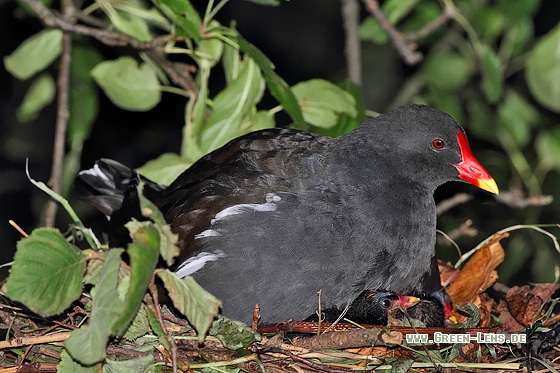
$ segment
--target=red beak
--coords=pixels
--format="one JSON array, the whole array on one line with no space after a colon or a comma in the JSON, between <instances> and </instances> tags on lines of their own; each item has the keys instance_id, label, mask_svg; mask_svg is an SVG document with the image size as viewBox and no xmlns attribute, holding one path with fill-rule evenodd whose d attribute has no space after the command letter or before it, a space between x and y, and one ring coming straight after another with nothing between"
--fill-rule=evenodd
<instances>
[{"instance_id":1,"label":"red beak","mask_svg":"<svg viewBox=\"0 0 560 373\"><path fill-rule=\"evenodd\" d=\"M461 153L462 161L456 167L459 173L460 178L482 189L495 194L499 194L499 190L495 181L492 177L475 158L472 153L465 134L461 129L457 136L457 138Z\"/></svg>"}]
</instances>

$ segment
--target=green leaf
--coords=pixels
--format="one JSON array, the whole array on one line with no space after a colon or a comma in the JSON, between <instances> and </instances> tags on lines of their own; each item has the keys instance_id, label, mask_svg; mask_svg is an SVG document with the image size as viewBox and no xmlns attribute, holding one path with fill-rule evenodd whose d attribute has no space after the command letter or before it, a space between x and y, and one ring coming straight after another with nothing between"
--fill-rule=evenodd
<instances>
[{"instance_id":1,"label":"green leaf","mask_svg":"<svg viewBox=\"0 0 560 373\"><path fill-rule=\"evenodd\" d=\"M406 373L410 371L414 361L413 359L395 359L395 360L391 362L391 373Z\"/></svg>"},{"instance_id":2,"label":"green leaf","mask_svg":"<svg viewBox=\"0 0 560 373\"><path fill-rule=\"evenodd\" d=\"M473 25L477 31L481 39L488 43L492 43L503 33L507 19L505 15L492 7L480 7L472 18L473 20Z\"/></svg>"},{"instance_id":3,"label":"green leaf","mask_svg":"<svg viewBox=\"0 0 560 373\"><path fill-rule=\"evenodd\" d=\"M347 114L341 114L336 125L333 127L328 129L318 128L320 127L315 128L315 132L326 136L335 137L341 136L350 132L360 125L366 118L366 108L361 87L350 81L347 80L340 83L339 86L340 87L352 95L356 103L357 116L351 116Z\"/></svg>"},{"instance_id":4,"label":"green leaf","mask_svg":"<svg viewBox=\"0 0 560 373\"><path fill-rule=\"evenodd\" d=\"M535 140L535 149L541 162L549 169L555 169L560 171L560 127L557 126L547 131L541 131Z\"/></svg>"},{"instance_id":5,"label":"green leaf","mask_svg":"<svg viewBox=\"0 0 560 373\"><path fill-rule=\"evenodd\" d=\"M530 128L537 123L540 117L538 111L533 107L531 103L526 100L518 93L514 90L507 90L503 102L498 108L498 119L501 125L509 132L516 143L521 148L527 145L531 139Z\"/></svg>"},{"instance_id":6,"label":"green leaf","mask_svg":"<svg viewBox=\"0 0 560 373\"><path fill-rule=\"evenodd\" d=\"M294 122L297 128L305 128L305 121L301 109L295 96L292 91L291 87L274 71L274 66L270 60L257 48L239 35L236 38L240 49L251 57L255 61L262 71L268 88L273 97L279 102Z\"/></svg>"},{"instance_id":7,"label":"green leaf","mask_svg":"<svg viewBox=\"0 0 560 373\"><path fill-rule=\"evenodd\" d=\"M145 306L140 308L139 312L136 315L132 323L123 337L125 339L129 341L133 341L140 337L144 336L151 331L149 321L148 323L147 309Z\"/></svg>"},{"instance_id":8,"label":"green leaf","mask_svg":"<svg viewBox=\"0 0 560 373\"><path fill-rule=\"evenodd\" d=\"M71 80L69 102L69 111L68 130L67 137L70 144L82 143L88 138L93 124L97 117L99 106L99 98L95 83L89 72L103 59L97 50L87 47L76 45L72 49Z\"/></svg>"},{"instance_id":9,"label":"green leaf","mask_svg":"<svg viewBox=\"0 0 560 373\"><path fill-rule=\"evenodd\" d=\"M115 360L107 359L103 367L103 373L118 373L141 372L147 372L150 367L154 362L154 355L150 353L145 356L141 356L128 359L124 360Z\"/></svg>"},{"instance_id":10,"label":"green leaf","mask_svg":"<svg viewBox=\"0 0 560 373\"><path fill-rule=\"evenodd\" d=\"M270 112L264 110L260 111L253 110L248 119L244 121L241 128L242 134L265 129L274 128L275 126L274 118Z\"/></svg>"},{"instance_id":11,"label":"green leaf","mask_svg":"<svg viewBox=\"0 0 560 373\"><path fill-rule=\"evenodd\" d=\"M148 322L155 335L161 338L165 336L165 332L160 323L156 315L148 308L146 308L146 311Z\"/></svg>"},{"instance_id":12,"label":"green leaf","mask_svg":"<svg viewBox=\"0 0 560 373\"><path fill-rule=\"evenodd\" d=\"M420 75L425 82L441 90L453 90L463 87L469 81L471 73L468 61L463 55L452 51L438 51L429 54L422 66L420 71Z\"/></svg>"},{"instance_id":13,"label":"green leaf","mask_svg":"<svg viewBox=\"0 0 560 373\"><path fill-rule=\"evenodd\" d=\"M499 0L495 6L502 12L507 16L507 20L511 22L515 22L523 18L531 18L535 13L540 6L541 0L520 0L516 1L506 0Z\"/></svg>"},{"instance_id":14,"label":"green leaf","mask_svg":"<svg viewBox=\"0 0 560 373\"><path fill-rule=\"evenodd\" d=\"M523 18L511 26L507 28L504 38L505 40L503 44L511 45L511 56L514 57L526 52L526 46L533 40L534 36L534 26L532 18Z\"/></svg>"},{"instance_id":15,"label":"green leaf","mask_svg":"<svg viewBox=\"0 0 560 373\"><path fill-rule=\"evenodd\" d=\"M259 334L250 327L240 321L232 320L220 315L216 319L213 323L209 331L209 334L219 339L225 347L232 350L236 350L247 347L254 342L261 340L261 335Z\"/></svg>"},{"instance_id":16,"label":"green leaf","mask_svg":"<svg viewBox=\"0 0 560 373\"><path fill-rule=\"evenodd\" d=\"M503 90L504 79L500 61L497 55L491 48L486 45L481 45L481 64L482 80L481 87L484 94L489 103L496 103L501 98Z\"/></svg>"},{"instance_id":17,"label":"green leaf","mask_svg":"<svg viewBox=\"0 0 560 373\"><path fill-rule=\"evenodd\" d=\"M560 75L560 23L538 42L528 57L525 71L525 75L530 91L538 102L545 107L556 112L560 112L560 79L557 79Z\"/></svg>"},{"instance_id":18,"label":"green leaf","mask_svg":"<svg viewBox=\"0 0 560 373\"><path fill-rule=\"evenodd\" d=\"M390 23L394 25L397 23L412 11L420 1L418 0L386 0L381 7L384 14ZM378 21L372 16L367 16L359 27L359 35L361 40L370 41L377 44L384 44L388 42L389 38L387 34Z\"/></svg>"},{"instance_id":19,"label":"green leaf","mask_svg":"<svg viewBox=\"0 0 560 373\"><path fill-rule=\"evenodd\" d=\"M72 358L67 352L63 350L60 355L61 360L57 365L57 373L97 373L98 371L96 366L85 367L72 359Z\"/></svg>"},{"instance_id":20,"label":"green leaf","mask_svg":"<svg viewBox=\"0 0 560 373\"><path fill-rule=\"evenodd\" d=\"M75 143L82 143L89 137L92 126L97 117L99 108L99 98L97 92L91 83L87 83L83 81L73 81L70 88L69 107L70 117L69 115L67 136L70 144Z\"/></svg>"},{"instance_id":21,"label":"green leaf","mask_svg":"<svg viewBox=\"0 0 560 373\"><path fill-rule=\"evenodd\" d=\"M466 101L465 106L468 114L469 122L468 130L477 136L491 140L495 140L496 136L496 130L494 112L486 103L479 92L473 88L465 90Z\"/></svg>"},{"instance_id":22,"label":"green leaf","mask_svg":"<svg viewBox=\"0 0 560 373\"><path fill-rule=\"evenodd\" d=\"M198 45L197 51L204 55L197 58L205 60L208 64L208 68L215 66L220 59L222 55L224 47L224 42L217 38L206 38L202 39Z\"/></svg>"},{"instance_id":23,"label":"green leaf","mask_svg":"<svg viewBox=\"0 0 560 373\"><path fill-rule=\"evenodd\" d=\"M457 309L462 312L469 316L466 321L462 323L462 328L474 328L479 326L480 320L480 310L473 303L467 302L464 306L456 305Z\"/></svg>"},{"instance_id":24,"label":"green leaf","mask_svg":"<svg viewBox=\"0 0 560 373\"><path fill-rule=\"evenodd\" d=\"M340 114L344 113L353 117L357 116L356 104L352 95L328 81L320 79L314 79L307 81L298 83L292 88L304 115L305 120L312 125L323 128L332 128L336 123Z\"/></svg>"},{"instance_id":25,"label":"green leaf","mask_svg":"<svg viewBox=\"0 0 560 373\"><path fill-rule=\"evenodd\" d=\"M51 103L55 96L56 90L56 86L53 78L48 74L44 73L37 77L29 88L16 112L17 118L22 123L31 121L36 119L42 109L46 106Z\"/></svg>"},{"instance_id":26,"label":"green leaf","mask_svg":"<svg viewBox=\"0 0 560 373\"><path fill-rule=\"evenodd\" d=\"M240 69L238 77L233 81L216 96L213 101L213 109L208 120L203 126L199 139L199 146L204 153L210 152L222 146L242 133L241 126L243 118L246 117L250 110L261 98L264 92L265 84L260 70L256 64L250 57L246 56Z\"/></svg>"},{"instance_id":27,"label":"green leaf","mask_svg":"<svg viewBox=\"0 0 560 373\"><path fill-rule=\"evenodd\" d=\"M103 265L100 276L95 287L91 290L92 300L92 309L89 324L73 331L69 339L64 342L65 349L72 357L75 361L87 366L92 365L103 360L106 356L106 347L114 324L123 311L123 303L118 296L117 291L119 268L121 260L122 249L112 249L107 252L104 265Z\"/></svg>"},{"instance_id":28,"label":"green leaf","mask_svg":"<svg viewBox=\"0 0 560 373\"><path fill-rule=\"evenodd\" d=\"M384 44L388 42L389 38L377 20L372 16L367 16L364 20L360 25L358 30L360 39L364 41L369 41L380 45Z\"/></svg>"},{"instance_id":29,"label":"green leaf","mask_svg":"<svg viewBox=\"0 0 560 373\"><path fill-rule=\"evenodd\" d=\"M141 182L137 187L137 192L139 197L141 212L143 216L149 218L155 223L154 225L158 233L159 242L156 244L162 257L166 262L168 266L172 265L175 257L179 255L179 248L177 245L178 235L172 232L170 227L167 223L164 216L155 204L145 197L143 192L144 184ZM139 229L134 226L133 229Z\"/></svg>"},{"instance_id":30,"label":"green leaf","mask_svg":"<svg viewBox=\"0 0 560 373\"><path fill-rule=\"evenodd\" d=\"M6 295L11 299L22 303L35 312L45 317L59 314L67 308L81 295L82 285L81 281L85 270L85 261L80 250L75 246L67 242L58 230L49 228L38 228L33 231L29 237L18 241L13 265L6 284Z\"/></svg>"},{"instance_id":31,"label":"green leaf","mask_svg":"<svg viewBox=\"0 0 560 373\"><path fill-rule=\"evenodd\" d=\"M162 280L174 305L180 312L186 316L190 323L197 331L199 342L202 342L214 319L219 313L219 309L221 306L221 302L195 282L195 280L190 276L180 279L173 273L168 270L157 269L156 273Z\"/></svg>"},{"instance_id":32,"label":"green leaf","mask_svg":"<svg viewBox=\"0 0 560 373\"><path fill-rule=\"evenodd\" d=\"M4 63L6 70L16 77L23 80L27 79L49 66L60 54L62 49L62 31L58 29L46 29L25 40L14 52L4 58Z\"/></svg>"},{"instance_id":33,"label":"green leaf","mask_svg":"<svg viewBox=\"0 0 560 373\"><path fill-rule=\"evenodd\" d=\"M118 10L114 9L109 2L101 2L102 6L101 7L105 12L114 26L123 33L133 37L140 41L146 42L150 41L152 37L146 20L136 15ZM129 0L128 5L133 7L138 6Z\"/></svg>"},{"instance_id":34,"label":"green leaf","mask_svg":"<svg viewBox=\"0 0 560 373\"><path fill-rule=\"evenodd\" d=\"M383 2L382 9L384 13L387 18L392 24L396 24L398 22L411 12L419 2L421 0L388 0Z\"/></svg>"},{"instance_id":35,"label":"green leaf","mask_svg":"<svg viewBox=\"0 0 560 373\"><path fill-rule=\"evenodd\" d=\"M169 185L182 173L193 164L189 162L184 158L174 153L164 153L157 158L149 161L137 169L140 174L157 183L163 185Z\"/></svg>"},{"instance_id":36,"label":"green leaf","mask_svg":"<svg viewBox=\"0 0 560 373\"><path fill-rule=\"evenodd\" d=\"M90 72L95 80L101 87L114 104L123 109L134 111L146 111L152 108L158 104L161 98L160 88L156 72L151 69L147 64L138 64L132 57L121 57L117 60L101 62Z\"/></svg>"},{"instance_id":37,"label":"green leaf","mask_svg":"<svg viewBox=\"0 0 560 373\"><path fill-rule=\"evenodd\" d=\"M193 39L196 41L200 40L201 35L200 34L201 20L199 15L189 0L152 0L155 4L173 23L181 28L185 32L188 37Z\"/></svg>"},{"instance_id":38,"label":"green leaf","mask_svg":"<svg viewBox=\"0 0 560 373\"><path fill-rule=\"evenodd\" d=\"M402 21L402 25L399 26L400 31L405 34L415 32L421 29L428 24L434 21L441 16L442 9L439 3L428 1L421 1L414 7L414 11ZM445 32L446 28L442 24L438 29L422 38L417 41L420 44L429 44L433 43L440 38L441 34Z\"/></svg>"},{"instance_id":39,"label":"green leaf","mask_svg":"<svg viewBox=\"0 0 560 373\"><path fill-rule=\"evenodd\" d=\"M125 302L119 318L113 325L113 335L122 336L126 331L135 317L142 303L142 301L152 277L158 261L160 249L160 236L157 228L153 223L148 221L140 222L134 220L129 222L125 225L129 230L133 242L128 245L127 252L130 259L130 284L125 298Z\"/></svg>"},{"instance_id":40,"label":"green leaf","mask_svg":"<svg viewBox=\"0 0 560 373\"><path fill-rule=\"evenodd\" d=\"M451 94L450 91L438 89L434 87L435 88L428 89L425 95L428 103L437 109L446 113L450 115L459 123L463 123L463 106L461 100L459 96L455 94Z\"/></svg>"},{"instance_id":41,"label":"green leaf","mask_svg":"<svg viewBox=\"0 0 560 373\"><path fill-rule=\"evenodd\" d=\"M242 60L239 50L228 44L225 44L223 50L223 56L221 61L224 70L224 74L226 78L226 84L230 84L233 80L237 79L238 74L241 66Z\"/></svg>"}]
</instances>

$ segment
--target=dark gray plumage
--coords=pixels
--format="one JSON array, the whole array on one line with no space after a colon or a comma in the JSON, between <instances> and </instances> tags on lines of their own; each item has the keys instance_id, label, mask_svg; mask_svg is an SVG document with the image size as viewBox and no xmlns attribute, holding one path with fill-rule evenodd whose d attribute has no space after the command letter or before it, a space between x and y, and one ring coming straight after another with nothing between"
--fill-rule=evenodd
<instances>
[{"instance_id":1,"label":"dark gray plumage","mask_svg":"<svg viewBox=\"0 0 560 373\"><path fill-rule=\"evenodd\" d=\"M368 120L350 134L334 139L289 129L272 129L249 134L233 141L198 161L165 189L152 184L148 197L159 206L174 231L179 234L182 251L177 271L181 275L191 275L203 286L223 301L223 313L230 317L250 322L254 305L260 302L263 321L270 322L291 318L303 319L316 309L317 291L322 290L322 303L327 306L341 307L367 289L387 289L404 294L416 291L431 293L440 290L439 275L434 257L436 225L434 190L447 181L466 180L488 190L497 192L494 181L472 156L462 129L450 116L425 106L408 105ZM122 222L129 209L122 209L112 214ZM88 183L79 177L77 183Z\"/></svg>"}]
</instances>

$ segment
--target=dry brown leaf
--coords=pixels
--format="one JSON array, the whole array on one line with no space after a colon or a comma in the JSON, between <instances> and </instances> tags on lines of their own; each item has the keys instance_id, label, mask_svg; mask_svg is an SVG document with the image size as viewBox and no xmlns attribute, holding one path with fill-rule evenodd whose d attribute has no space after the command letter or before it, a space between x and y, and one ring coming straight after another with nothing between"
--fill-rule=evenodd
<instances>
[{"instance_id":1,"label":"dry brown leaf","mask_svg":"<svg viewBox=\"0 0 560 373\"><path fill-rule=\"evenodd\" d=\"M462 353L453 359L451 362L456 363L465 363L475 361L477 360L477 354L480 348L478 344L474 343L470 343L463 345L461 348Z\"/></svg>"},{"instance_id":2,"label":"dry brown leaf","mask_svg":"<svg viewBox=\"0 0 560 373\"><path fill-rule=\"evenodd\" d=\"M446 291L454 305L463 305L468 302L472 302L478 306L482 303L478 296L483 292L497 280L498 276L495 268L504 260L504 251L499 241L508 236L509 233L495 234L490 241L476 252L465 265L455 280ZM458 321L464 321L465 316L455 313Z\"/></svg>"},{"instance_id":3,"label":"dry brown leaf","mask_svg":"<svg viewBox=\"0 0 560 373\"><path fill-rule=\"evenodd\" d=\"M497 280L497 275L495 268L504 260L504 251L499 241L509 235L505 233L499 235L497 234L485 245L473 255L465 265L461 272L447 290L452 302L462 304L474 301L477 295L481 293L493 284Z\"/></svg>"},{"instance_id":4,"label":"dry brown leaf","mask_svg":"<svg viewBox=\"0 0 560 373\"><path fill-rule=\"evenodd\" d=\"M460 270L455 268L451 263L438 260L438 267L440 275L441 283L442 287L446 287L456 279L460 272Z\"/></svg>"},{"instance_id":5,"label":"dry brown leaf","mask_svg":"<svg viewBox=\"0 0 560 373\"><path fill-rule=\"evenodd\" d=\"M511 314L508 308L507 304L504 300L500 300L500 302L497 307L497 311L499 312L499 317L502 326L506 332L513 333L518 332L524 329L523 325L519 324Z\"/></svg>"},{"instance_id":6,"label":"dry brown leaf","mask_svg":"<svg viewBox=\"0 0 560 373\"><path fill-rule=\"evenodd\" d=\"M556 284L538 284L532 289L527 285L520 287L514 286L507 292L506 299L508 310L518 323L525 326L533 323L538 317L538 313L541 306L546 302L550 300L554 292L560 288L560 285Z\"/></svg>"},{"instance_id":7,"label":"dry brown leaf","mask_svg":"<svg viewBox=\"0 0 560 373\"><path fill-rule=\"evenodd\" d=\"M491 313L496 304L494 300L488 294L484 293L479 295L480 304L477 304L478 309L479 307L481 321L480 319L479 327L489 327L492 321L492 317Z\"/></svg>"}]
</instances>

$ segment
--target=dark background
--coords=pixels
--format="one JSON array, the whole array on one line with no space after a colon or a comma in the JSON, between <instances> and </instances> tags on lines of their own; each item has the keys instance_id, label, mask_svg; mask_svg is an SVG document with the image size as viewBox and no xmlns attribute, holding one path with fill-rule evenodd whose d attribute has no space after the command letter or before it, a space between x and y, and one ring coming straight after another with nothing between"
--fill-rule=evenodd
<instances>
[{"instance_id":1,"label":"dark background","mask_svg":"<svg viewBox=\"0 0 560 373\"><path fill-rule=\"evenodd\" d=\"M276 66L278 74L291 85L303 80L320 77L335 82L345 79L344 40L339 1L311 0L284 1L279 7L267 7L240 0L233 0L219 13L218 18L223 25L235 19L240 33L269 57ZM46 182L50 174L55 118L55 105L49 105L34 122L22 124L16 121L15 112L30 82L20 82L8 74L1 64L0 69L0 245L0 263L10 261L20 234L9 226L8 220L12 219L28 232L40 225L46 196L27 181L25 174L25 159L29 158L29 168L33 178ZM137 167L165 152L178 151L183 123L184 98L164 93L162 103L147 113L128 112L118 109L102 94L99 115L90 138L85 144L82 162L84 168L90 167L95 159L102 157L114 158L132 167ZM462 240L458 243L466 251L497 230L523 220L524 211L514 210L496 202L486 193L465 184L452 183L444 186L436 194L437 201L449 197L462 190L474 194L475 200L454 209L440 219L440 225L471 218L480 232L476 237ZM381 112L385 111L404 80L415 71L415 67L406 66L391 46L375 46L368 43L363 45L363 59L364 69L363 88L367 108ZM21 13L14 1L1 1L0 6L0 55L4 56L10 53L25 39L43 28L38 21ZM535 18L536 35L544 35L560 20L560 2L556 0L544 0ZM483 154L485 159L493 157L505 157L505 153L491 144L471 136L471 145L476 156ZM71 203L88 223L100 228L104 223L101 216L71 197ZM551 223L559 221L557 201L554 205L538 210L542 220ZM509 282L526 285L531 261L527 262ZM57 225L63 231L67 229L69 221L62 211ZM98 45L106 58L118 57L114 50ZM270 98L265 98L262 105L269 109L277 104ZM507 189L509 180L496 178L501 189ZM558 184L553 182L544 191L554 193ZM284 125L290 123L286 116L277 116L277 120ZM214 94L221 88L219 81L211 88ZM500 175L489 162L487 167L491 173ZM558 254L551 248L551 257L558 260ZM206 2L194 2L202 10ZM536 238L535 245L542 244L543 238ZM450 247L442 251L455 252ZM452 253L451 261L458 257Z\"/></svg>"}]
</instances>

